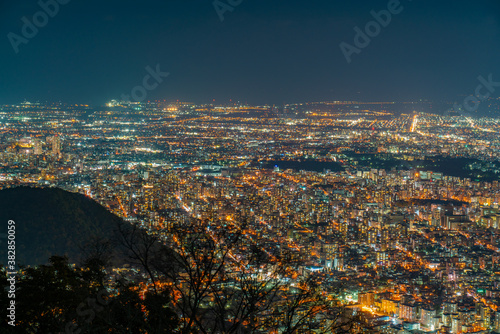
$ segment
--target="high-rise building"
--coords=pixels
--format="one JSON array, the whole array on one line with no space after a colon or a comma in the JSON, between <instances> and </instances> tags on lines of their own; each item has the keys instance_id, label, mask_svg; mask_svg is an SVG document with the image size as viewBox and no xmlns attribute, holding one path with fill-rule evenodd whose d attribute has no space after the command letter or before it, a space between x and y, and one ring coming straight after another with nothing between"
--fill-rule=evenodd
<instances>
[{"instance_id":1,"label":"high-rise building","mask_svg":"<svg viewBox=\"0 0 500 334\"><path fill-rule=\"evenodd\" d=\"M401 303L399 307L399 318L402 319L412 322L416 322L418 319L418 308L416 305Z\"/></svg>"},{"instance_id":2,"label":"high-rise building","mask_svg":"<svg viewBox=\"0 0 500 334\"><path fill-rule=\"evenodd\" d=\"M55 155L59 155L61 152L61 142L60 137L56 136L54 136L51 141L52 143L52 154Z\"/></svg>"},{"instance_id":3,"label":"high-rise building","mask_svg":"<svg viewBox=\"0 0 500 334\"><path fill-rule=\"evenodd\" d=\"M489 306L483 305L481 305L480 312L482 323L483 327L488 328L490 327L491 323L491 319L490 310Z\"/></svg>"},{"instance_id":4,"label":"high-rise building","mask_svg":"<svg viewBox=\"0 0 500 334\"><path fill-rule=\"evenodd\" d=\"M421 318L420 316L422 326L423 326L432 330L433 330L438 327L438 325L439 321L436 321L436 310L431 307L425 307L421 309Z\"/></svg>"},{"instance_id":5,"label":"high-rise building","mask_svg":"<svg viewBox=\"0 0 500 334\"><path fill-rule=\"evenodd\" d=\"M367 293L359 293L358 296L358 302L364 306L371 307L375 304L374 299L374 293L370 292L365 292Z\"/></svg>"},{"instance_id":6,"label":"high-rise building","mask_svg":"<svg viewBox=\"0 0 500 334\"><path fill-rule=\"evenodd\" d=\"M33 141L34 150L34 154L36 155L40 155L44 153L43 152L42 143L40 139L36 138Z\"/></svg>"},{"instance_id":7,"label":"high-rise building","mask_svg":"<svg viewBox=\"0 0 500 334\"><path fill-rule=\"evenodd\" d=\"M462 323L460 317L457 315L459 314L456 314L452 316L452 328L451 332L454 334L457 334L462 333Z\"/></svg>"},{"instance_id":8,"label":"high-rise building","mask_svg":"<svg viewBox=\"0 0 500 334\"><path fill-rule=\"evenodd\" d=\"M494 325L494 330L498 332L500 332L500 312L496 312L495 314Z\"/></svg>"}]
</instances>

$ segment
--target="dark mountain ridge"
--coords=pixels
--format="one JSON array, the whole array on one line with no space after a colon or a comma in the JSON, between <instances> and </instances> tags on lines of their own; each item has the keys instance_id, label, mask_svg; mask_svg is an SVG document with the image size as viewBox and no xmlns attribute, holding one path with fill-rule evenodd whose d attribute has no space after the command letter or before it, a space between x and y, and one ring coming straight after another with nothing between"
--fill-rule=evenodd
<instances>
[{"instance_id":1,"label":"dark mountain ridge","mask_svg":"<svg viewBox=\"0 0 500 334\"><path fill-rule=\"evenodd\" d=\"M83 195L69 192L55 188L41 188L19 187L0 191L0 235L4 235L0 240L0 264L7 265L7 246L5 237L9 220L15 221L16 263L23 265L38 265L46 263L52 255L68 256L70 263L76 263L84 257L83 249L94 240L115 240L117 228L123 224L128 225L124 221L93 200Z\"/></svg>"}]
</instances>

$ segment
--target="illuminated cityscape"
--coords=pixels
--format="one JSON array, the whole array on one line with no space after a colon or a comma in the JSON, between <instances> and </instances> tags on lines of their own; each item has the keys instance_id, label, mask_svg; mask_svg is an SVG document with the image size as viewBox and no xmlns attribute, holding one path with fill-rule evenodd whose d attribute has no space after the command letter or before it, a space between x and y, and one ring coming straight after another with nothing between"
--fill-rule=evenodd
<instances>
[{"instance_id":1,"label":"illuminated cityscape","mask_svg":"<svg viewBox=\"0 0 500 334\"><path fill-rule=\"evenodd\" d=\"M122 1L23 0L0 3L0 173L0 334L500 334L500 0L270 1L262 0Z\"/></svg>"},{"instance_id":2,"label":"illuminated cityscape","mask_svg":"<svg viewBox=\"0 0 500 334\"><path fill-rule=\"evenodd\" d=\"M398 333L402 330L429 332L477 333L500 329L500 243L500 185L500 120L492 118L473 119L457 115L439 115L414 111L407 114L405 104L372 107L358 103L329 103L276 106L210 105L177 102L119 103L113 101L106 108L94 109L84 105L30 104L3 106L0 113L1 149L0 185L3 189L17 186L56 187L83 194L99 202L117 215L167 241L172 230L195 221L210 230L243 225L244 246L235 257L245 257L245 249L258 242L272 256L288 251L299 264L298 278L311 275L321 282L321 290L327 294L340 290L339 298L344 305L361 313L372 333ZM335 115L339 106L349 109L341 115ZM406 110L399 114L393 112L399 108Z\"/></svg>"}]
</instances>

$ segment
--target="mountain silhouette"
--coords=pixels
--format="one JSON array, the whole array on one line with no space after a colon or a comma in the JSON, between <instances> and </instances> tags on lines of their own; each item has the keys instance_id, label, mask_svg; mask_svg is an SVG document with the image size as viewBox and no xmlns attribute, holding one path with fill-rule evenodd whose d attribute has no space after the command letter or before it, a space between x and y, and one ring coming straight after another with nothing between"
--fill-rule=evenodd
<instances>
[{"instance_id":1,"label":"mountain silhouette","mask_svg":"<svg viewBox=\"0 0 500 334\"><path fill-rule=\"evenodd\" d=\"M117 227L126 223L118 217L93 200L83 195L69 192L55 188L41 188L19 187L0 191L0 264L5 266L7 262L7 228L9 220L15 221L16 263L20 265L40 265L46 263L52 255L67 256L70 263L75 263L84 258L86 246L94 240L110 240L115 239Z\"/></svg>"}]
</instances>

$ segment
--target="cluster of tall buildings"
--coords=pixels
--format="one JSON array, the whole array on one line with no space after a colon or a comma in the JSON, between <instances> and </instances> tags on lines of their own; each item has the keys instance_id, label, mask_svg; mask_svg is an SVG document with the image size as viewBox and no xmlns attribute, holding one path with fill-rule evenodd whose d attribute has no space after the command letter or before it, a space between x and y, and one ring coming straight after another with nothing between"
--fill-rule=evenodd
<instances>
[{"instance_id":1,"label":"cluster of tall buildings","mask_svg":"<svg viewBox=\"0 0 500 334\"><path fill-rule=\"evenodd\" d=\"M60 137L56 135L51 137L46 137L45 142L40 138L31 138L32 146L31 153L38 156L43 154L47 151L50 155L57 156L61 155L62 142ZM50 150L44 150L44 146L49 146Z\"/></svg>"}]
</instances>

